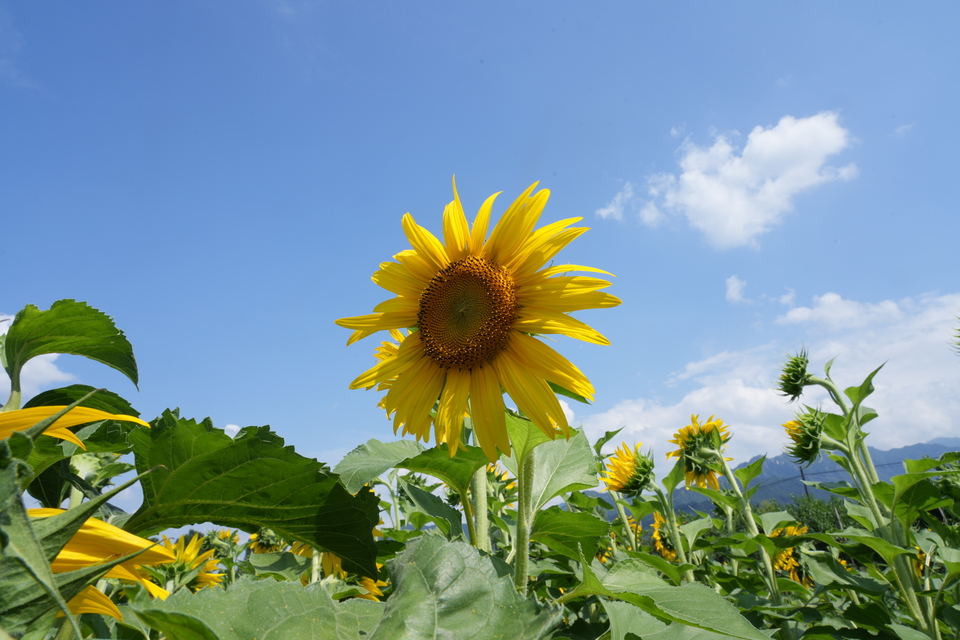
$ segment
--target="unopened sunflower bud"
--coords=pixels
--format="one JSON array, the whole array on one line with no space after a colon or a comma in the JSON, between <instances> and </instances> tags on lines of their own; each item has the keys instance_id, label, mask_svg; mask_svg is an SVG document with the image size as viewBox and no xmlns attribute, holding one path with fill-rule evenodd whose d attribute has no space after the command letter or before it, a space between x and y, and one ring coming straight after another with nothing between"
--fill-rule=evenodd
<instances>
[{"instance_id":1,"label":"unopened sunflower bud","mask_svg":"<svg viewBox=\"0 0 960 640\"><path fill-rule=\"evenodd\" d=\"M790 403L797 400L803 392L803 388L809 383L810 376L807 372L808 359L806 350L801 350L798 354L787 359L783 366L783 371L778 384L778 391L783 395L789 398Z\"/></svg>"},{"instance_id":2,"label":"unopened sunflower bud","mask_svg":"<svg viewBox=\"0 0 960 640\"><path fill-rule=\"evenodd\" d=\"M824 413L808 407L806 412L797 414L793 420L783 424L784 430L793 443L785 448L785 453L797 463L808 466L819 458L821 449L821 439L824 423Z\"/></svg>"},{"instance_id":3,"label":"unopened sunflower bud","mask_svg":"<svg viewBox=\"0 0 960 640\"><path fill-rule=\"evenodd\" d=\"M642 443L638 443L631 452L626 443L622 443L620 448L609 459L601 479L607 485L606 489L619 492L628 495L637 495L650 486L653 479L654 463L650 456L642 454L639 448Z\"/></svg>"}]
</instances>

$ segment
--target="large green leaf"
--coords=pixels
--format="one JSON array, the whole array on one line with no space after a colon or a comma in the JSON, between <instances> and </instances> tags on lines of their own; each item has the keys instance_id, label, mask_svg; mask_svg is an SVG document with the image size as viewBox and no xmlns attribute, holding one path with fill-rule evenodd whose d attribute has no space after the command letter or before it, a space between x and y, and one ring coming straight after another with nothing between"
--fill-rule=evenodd
<instances>
[{"instance_id":1,"label":"large green leaf","mask_svg":"<svg viewBox=\"0 0 960 640\"><path fill-rule=\"evenodd\" d=\"M677 622L713 632L746 640L769 640L766 636L750 624L734 606L713 590L698 583L689 583L679 587L671 586L660 580L640 561L632 559L616 564L601 582L586 563L582 561L583 573L583 583L572 592L572 597L596 595L619 599L630 603L664 621Z\"/></svg>"},{"instance_id":2,"label":"large green leaf","mask_svg":"<svg viewBox=\"0 0 960 640\"><path fill-rule=\"evenodd\" d=\"M126 400L117 394L104 389L96 389L88 385L76 384L65 387L44 391L24 403L23 408L47 406L69 405L81 399L80 406L96 409L113 414L134 416L139 417L140 413ZM89 396L91 392L97 390L96 394Z\"/></svg>"},{"instance_id":3,"label":"large green leaf","mask_svg":"<svg viewBox=\"0 0 960 640\"><path fill-rule=\"evenodd\" d=\"M138 384L138 373L132 347L122 331L117 329L110 317L85 303L67 299L55 302L49 310L43 311L32 305L28 305L17 314L7 333L4 349L6 362L5 367L12 380L18 382L22 366L31 358L45 354L70 354L84 356L108 365L126 375L134 384Z\"/></svg>"},{"instance_id":4,"label":"large green leaf","mask_svg":"<svg viewBox=\"0 0 960 640\"><path fill-rule=\"evenodd\" d=\"M400 462L418 454L426 448L417 442L408 440L403 440L385 443L372 439L357 447L346 455L334 469L335 473L339 474L344 485L350 493L356 493L364 485L374 480L388 470L394 467Z\"/></svg>"},{"instance_id":5,"label":"large green leaf","mask_svg":"<svg viewBox=\"0 0 960 640\"><path fill-rule=\"evenodd\" d=\"M546 441L538 446L536 455L531 510L539 510L553 498L569 491L595 488L598 483L594 453L583 431L576 431L569 439L559 438L552 441ZM504 464L514 475L519 476L519 459L512 457L504 459Z\"/></svg>"},{"instance_id":6,"label":"large green leaf","mask_svg":"<svg viewBox=\"0 0 960 640\"><path fill-rule=\"evenodd\" d=\"M648 614L625 602L611 601L602 601L603 606L607 613L610 621L611 640L625 640L629 638L641 638L645 640L713 640L729 638L729 636L677 623L667 625Z\"/></svg>"},{"instance_id":7,"label":"large green leaf","mask_svg":"<svg viewBox=\"0 0 960 640\"><path fill-rule=\"evenodd\" d=\"M442 480L453 489L462 495L466 494L467 489L476 471L488 463L487 459L481 448L472 446L460 446L454 458L450 456L447 443L443 443L441 446L428 449L419 454L398 463L397 467L411 471L430 475Z\"/></svg>"},{"instance_id":8,"label":"large green leaf","mask_svg":"<svg viewBox=\"0 0 960 640\"><path fill-rule=\"evenodd\" d=\"M589 513L564 511L558 505L537 512L532 529L531 536L532 540L543 544L552 550L578 561L580 557L578 545L582 546L584 553L591 558L596 552L600 538L607 536L609 529L609 523Z\"/></svg>"},{"instance_id":9,"label":"large green leaf","mask_svg":"<svg viewBox=\"0 0 960 640\"><path fill-rule=\"evenodd\" d=\"M371 636L371 640L392 640L454 638L461 640L499 638L514 640L530 640L549 637L550 630L560 617L560 610L540 609L534 599L524 599L517 593L510 568L497 558L483 555L473 547L461 542L449 542L437 535L425 535L409 543L407 549L387 565L396 590L387 601L383 617Z\"/></svg>"},{"instance_id":10,"label":"large green leaf","mask_svg":"<svg viewBox=\"0 0 960 640\"><path fill-rule=\"evenodd\" d=\"M268 527L286 540L296 540L333 552L342 558L344 569L367 576L376 576L376 547L371 532L379 522L378 497L367 489L352 496L325 465L297 453L267 427L246 427L233 439L207 420L200 422L179 418L174 412L167 411L153 423L153 428L130 433L138 471L163 465L142 482L144 504L124 525L128 531L149 535L165 529L208 522L252 532Z\"/></svg>"},{"instance_id":11,"label":"large green leaf","mask_svg":"<svg viewBox=\"0 0 960 640\"><path fill-rule=\"evenodd\" d=\"M505 462L512 471L517 475L516 470L534 448L552 440L531 421L508 410L505 417L506 427L512 446L512 458L518 462L511 467Z\"/></svg>"},{"instance_id":12,"label":"large green leaf","mask_svg":"<svg viewBox=\"0 0 960 640\"><path fill-rule=\"evenodd\" d=\"M370 632L381 616L384 607L381 603L364 600L350 600L340 603L334 601L321 584L315 584L305 588L298 583L241 579L223 591L216 589L204 589L194 594L184 588L165 600L138 598L129 606L137 616L171 640L274 640L353 640Z\"/></svg>"}]
</instances>

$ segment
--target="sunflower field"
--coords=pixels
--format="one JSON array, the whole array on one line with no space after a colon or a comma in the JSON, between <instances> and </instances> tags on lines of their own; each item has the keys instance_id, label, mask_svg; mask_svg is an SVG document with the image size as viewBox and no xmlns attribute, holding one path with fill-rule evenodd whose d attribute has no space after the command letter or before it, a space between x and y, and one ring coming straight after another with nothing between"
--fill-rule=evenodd
<instances>
[{"instance_id":1,"label":"sunflower field","mask_svg":"<svg viewBox=\"0 0 960 640\"><path fill-rule=\"evenodd\" d=\"M846 526L818 532L785 511L760 511L751 502L764 459L734 470L724 449L736 430L715 415L677 425L669 473L658 479L650 454L609 432L594 442L568 423L557 397L589 402L595 389L579 369L542 340L553 333L604 346L606 337L569 314L619 305L601 268L553 263L556 255L586 230L572 218L536 228L550 192L531 186L491 226L492 195L469 224L454 186L454 198L442 215L442 240L405 215L401 225L410 246L379 266L372 279L392 295L368 314L340 319L351 344L382 331L389 337L374 348L375 366L349 383L353 389L376 389L395 436L361 443L333 468L298 453L267 427L246 427L234 436L171 408L147 421L127 400L107 390L78 385L45 391L23 403L19 376L28 360L46 354L73 354L95 360L139 383L132 344L108 315L83 302L62 299L46 310L24 307L0 338L0 357L12 389L0 416L0 640L94 638L134 640L461 639L675 640L720 638L800 640L960 638L960 453L906 462L902 473L882 482L869 455L866 427L879 413L867 405L879 368L851 387L812 373L803 350L785 361L776 391L797 402L809 386L826 389L832 406L801 408L783 424L785 450L800 465L828 456L850 474L847 482L809 483L842 499ZM682 487L712 500L710 512L678 512L673 497ZM130 514L109 501L135 483L143 493L142 505ZM216 527L169 538L164 532L206 523Z\"/></svg>"}]
</instances>

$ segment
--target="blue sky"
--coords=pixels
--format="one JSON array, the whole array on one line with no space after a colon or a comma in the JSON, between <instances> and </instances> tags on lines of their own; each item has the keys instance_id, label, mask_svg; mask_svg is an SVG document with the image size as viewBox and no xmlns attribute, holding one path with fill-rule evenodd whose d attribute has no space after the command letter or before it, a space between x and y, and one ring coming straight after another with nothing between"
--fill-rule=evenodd
<instances>
[{"instance_id":1,"label":"blue sky","mask_svg":"<svg viewBox=\"0 0 960 640\"><path fill-rule=\"evenodd\" d=\"M885 449L958 432L960 361L948 347L960 308L955 248L960 229L955 201L960 73L956 4L742 2L703 4L534 2L516 3L164 2L0 3L0 257L4 274L0 312L11 315L30 302L46 309L57 298L80 298L112 315L134 344L141 374L140 391L110 369L69 356L34 362L27 392L77 381L114 389L150 418L169 406L221 426L269 424L301 452L331 463L367 438L393 439L374 392L348 391L348 382L373 363L374 338L346 348L347 331L332 324L339 317L363 314L389 295L368 279L379 263L407 247L399 222L405 211L438 234L454 173L468 216L492 193L503 190L495 214L536 179L552 191L542 222L580 215L592 229L560 254L563 261L611 270L622 306L578 315L612 340L607 348L560 338L555 346L590 376L598 391L595 405L570 407L592 436L625 425L625 437L667 452L666 440L694 414L715 414L732 425L734 458L779 452L792 409L770 389L783 353L807 345L817 368L837 354L834 376L853 385L880 363L873 443Z\"/></svg>"}]
</instances>

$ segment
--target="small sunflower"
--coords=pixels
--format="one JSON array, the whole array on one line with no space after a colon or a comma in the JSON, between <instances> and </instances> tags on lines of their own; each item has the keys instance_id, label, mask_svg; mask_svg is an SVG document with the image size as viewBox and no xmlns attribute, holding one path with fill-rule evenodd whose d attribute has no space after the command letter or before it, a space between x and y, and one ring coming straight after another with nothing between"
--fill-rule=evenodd
<instances>
[{"instance_id":1,"label":"small sunflower","mask_svg":"<svg viewBox=\"0 0 960 640\"><path fill-rule=\"evenodd\" d=\"M668 453L666 457L684 460L684 469L687 486L694 485L701 487L708 486L715 490L719 490L719 484L715 468L717 452L721 455L731 437L728 431L728 426L711 415L709 419L701 424L698 415L691 415L691 424L678 431L670 442L679 446L678 450Z\"/></svg>"},{"instance_id":2,"label":"small sunflower","mask_svg":"<svg viewBox=\"0 0 960 640\"><path fill-rule=\"evenodd\" d=\"M651 535L654 542L654 548L663 558L671 562L675 561L677 557L676 551L668 532L664 531L666 527L666 522L660 511L654 511L654 516L653 529Z\"/></svg>"},{"instance_id":3,"label":"small sunflower","mask_svg":"<svg viewBox=\"0 0 960 640\"><path fill-rule=\"evenodd\" d=\"M781 395L788 397L790 402L797 400L803 394L803 389L809 382L810 376L807 372L807 366L809 362L806 350L802 350L797 354L787 359L782 368L782 373L777 388Z\"/></svg>"},{"instance_id":4,"label":"small sunflower","mask_svg":"<svg viewBox=\"0 0 960 640\"><path fill-rule=\"evenodd\" d=\"M217 532L217 538L222 541L227 542L234 544L240 544L240 538L236 530L222 529Z\"/></svg>"},{"instance_id":5,"label":"small sunflower","mask_svg":"<svg viewBox=\"0 0 960 640\"><path fill-rule=\"evenodd\" d=\"M814 585L812 579L806 575L799 561L799 557L794 547L789 547L778 551L773 561L775 570L788 573L790 579L809 588ZM790 537L802 535L808 533L808 528L799 524L798 526L789 526L777 529L770 534L770 537Z\"/></svg>"},{"instance_id":6,"label":"small sunflower","mask_svg":"<svg viewBox=\"0 0 960 640\"><path fill-rule=\"evenodd\" d=\"M339 319L336 324L354 330L347 345L382 330L415 329L401 341L395 355L384 349L382 361L353 381L350 388L374 388L390 382L382 405L393 419L394 429L428 442L432 424L437 442L446 442L452 456L459 447L462 424L468 405L479 444L491 462L510 450L502 392L506 391L525 415L550 438L570 430L551 383L592 400L595 389L578 368L532 335L537 334L562 334L591 343L610 344L601 334L568 314L575 311L617 306L621 300L603 291L611 282L599 278L563 275L570 272L607 272L575 265L544 266L587 228L568 227L582 218L570 218L533 230L550 195L546 189L533 193L535 182L507 210L488 236L490 213L496 195L489 197L469 227L454 184L454 198L443 213L443 243L406 213L401 224L413 248L394 255L396 262L383 262L372 280L397 296L378 305L370 315Z\"/></svg>"},{"instance_id":7,"label":"small sunflower","mask_svg":"<svg viewBox=\"0 0 960 640\"><path fill-rule=\"evenodd\" d=\"M790 438L793 444L785 448L785 453L798 464L808 466L819 458L821 446L821 437L823 430L823 414L817 410L808 408L807 412L797 414L793 420L783 424L786 435Z\"/></svg>"},{"instance_id":8,"label":"small sunflower","mask_svg":"<svg viewBox=\"0 0 960 640\"><path fill-rule=\"evenodd\" d=\"M248 548L254 553L260 554L263 553L275 553L281 551L284 546L284 541L280 538L270 529L262 529L257 533L251 533L248 544Z\"/></svg>"},{"instance_id":9,"label":"small sunflower","mask_svg":"<svg viewBox=\"0 0 960 640\"><path fill-rule=\"evenodd\" d=\"M224 574L218 572L220 563L214 556L214 548L200 554L203 538L195 533L187 543L187 535L180 536L175 543L163 535L162 546L174 555L176 560L170 563L159 565L151 568L151 574L171 591L184 585L194 592L206 587L218 586L224 579Z\"/></svg>"},{"instance_id":10,"label":"small sunflower","mask_svg":"<svg viewBox=\"0 0 960 640\"><path fill-rule=\"evenodd\" d=\"M615 491L629 495L637 495L649 486L653 476L654 464L653 460L640 452L640 442L632 450L623 442L620 447L608 460L601 479L606 485L605 490Z\"/></svg>"}]
</instances>

